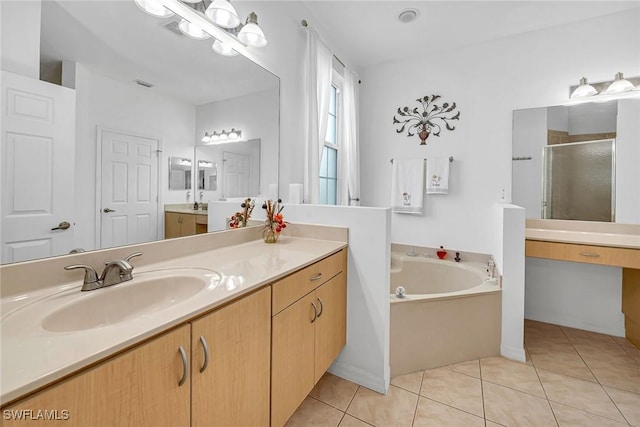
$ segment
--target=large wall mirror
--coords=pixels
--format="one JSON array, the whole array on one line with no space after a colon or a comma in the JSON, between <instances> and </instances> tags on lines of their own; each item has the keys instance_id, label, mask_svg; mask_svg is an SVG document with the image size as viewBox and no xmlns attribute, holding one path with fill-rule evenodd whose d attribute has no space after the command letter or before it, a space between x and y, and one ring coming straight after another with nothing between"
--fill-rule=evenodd
<instances>
[{"instance_id":1,"label":"large wall mirror","mask_svg":"<svg viewBox=\"0 0 640 427\"><path fill-rule=\"evenodd\" d=\"M518 110L514 111L513 123L512 203L525 207L527 218L573 220L630 223L640 223L640 175L638 171L640 163L640 99L634 98L599 102L594 102Z\"/></svg>"},{"instance_id":2,"label":"large wall mirror","mask_svg":"<svg viewBox=\"0 0 640 427\"><path fill-rule=\"evenodd\" d=\"M162 239L164 235L163 213L165 205L217 200L225 196L222 192L226 174L231 174L231 165L224 170L223 164L236 155L249 160L249 164L236 161L249 179L247 187L237 185L244 178L236 176L237 196L257 196L278 183L279 127L279 78L243 56L220 56L212 50L213 39L193 41L178 30L179 17L157 18L144 13L132 1L42 0L40 14L17 13L21 3L33 6L34 2L11 2L17 6L3 8L2 23L23 19L37 20L41 29L40 42L29 45L29 37L7 33L9 25L2 28L3 47L10 43L20 43L21 49L32 49L40 58L40 80L19 76L3 78L2 105L36 105L42 100L55 102L52 112L67 112L61 133L69 143L60 153L56 152L59 136L48 149L37 120L23 120L13 135L3 107L3 177L2 264L65 254L74 249L91 250ZM203 134L233 129L242 130L240 148L227 143L225 148L202 147ZM183 167L167 167L171 159L192 159L192 177L187 177ZM251 13L240 3L235 6L243 17ZM200 187L200 167L210 165L201 176L207 182ZM11 27L34 28L32 22ZM11 97L14 93L29 94L19 99ZM244 146L255 146L259 149L251 151ZM70 227L59 227L67 221Z\"/></svg>"}]
</instances>

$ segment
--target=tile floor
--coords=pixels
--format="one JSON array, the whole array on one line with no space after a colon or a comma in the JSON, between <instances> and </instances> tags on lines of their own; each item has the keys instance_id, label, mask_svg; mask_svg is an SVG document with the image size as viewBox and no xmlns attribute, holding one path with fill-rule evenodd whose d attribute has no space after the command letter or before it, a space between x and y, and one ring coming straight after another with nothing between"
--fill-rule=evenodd
<instances>
[{"instance_id":1,"label":"tile floor","mask_svg":"<svg viewBox=\"0 0 640 427\"><path fill-rule=\"evenodd\" d=\"M346 427L371 426L484 426L488 427L503 426L578 426L582 427L633 426L640 427L640 351L625 339L533 321L525 321L525 347L527 354L527 363L518 363L499 357L476 360L392 378L389 393L385 396L330 374L324 376L287 423L287 427L300 426L337 426Z\"/></svg>"}]
</instances>

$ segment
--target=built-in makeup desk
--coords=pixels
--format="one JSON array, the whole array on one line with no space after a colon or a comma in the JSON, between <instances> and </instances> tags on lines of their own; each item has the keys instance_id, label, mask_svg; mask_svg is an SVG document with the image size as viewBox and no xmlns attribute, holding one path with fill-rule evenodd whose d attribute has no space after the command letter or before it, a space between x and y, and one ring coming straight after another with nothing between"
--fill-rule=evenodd
<instances>
[{"instance_id":1,"label":"built-in makeup desk","mask_svg":"<svg viewBox=\"0 0 640 427\"><path fill-rule=\"evenodd\" d=\"M622 310L625 316L626 338L640 349L640 225L556 220L534 220L528 219L526 225L526 232L525 256L531 257L621 267L623 271L622 278Z\"/></svg>"}]
</instances>

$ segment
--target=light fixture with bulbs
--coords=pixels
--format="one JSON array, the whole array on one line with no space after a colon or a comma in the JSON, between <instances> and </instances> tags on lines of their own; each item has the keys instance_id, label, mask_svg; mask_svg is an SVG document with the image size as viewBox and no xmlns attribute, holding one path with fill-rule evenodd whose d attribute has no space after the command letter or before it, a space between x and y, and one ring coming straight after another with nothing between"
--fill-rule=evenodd
<instances>
[{"instance_id":1,"label":"light fixture with bulbs","mask_svg":"<svg viewBox=\"0 0 640 427\"><path fill-rule=\"evenodd\" d=\"M640 96L640 77L629 78L625 79L622 72L618 72L613 81L607 81L589 84L586 77L581 77L579 86L572 86L570 89L570 99L577 102L586 101L604 101L616 98L625 97Z\"/></svg>"},{"instance_id":2,"label":"light fixture with bulbs","mask_svg":"<svg viewBox=\"0 0 640 427\"><path fill-rule=\"evenodd\" d=\"M197 40L202 40L213 37L215 40L212 46L213 51L224 56L236 56L243 48L252 47L260 48L266 46L267 40L258 23L256 12L251 12L243 25L236 10L229 0L214 0L204 9L205 2L201 0L134 0L135 4L143 11L155 17L164 18L170 17L175 14L181 18L178 27L185 36Z\"/></svg>"},{"instance_id":3,"label":"light fixture with bulbs","mask_svg":"<svg viewBox=\"0 0 640 427\"><path fill-rule=\"evenodd\" d=\"M229 131L223 130L219 132L215 131L210 132L205 132L205 134L201 140L202 143L207 144L223 143L239 141L242 136L242 131L233 128Z\"/></svg>"}]
</instances>

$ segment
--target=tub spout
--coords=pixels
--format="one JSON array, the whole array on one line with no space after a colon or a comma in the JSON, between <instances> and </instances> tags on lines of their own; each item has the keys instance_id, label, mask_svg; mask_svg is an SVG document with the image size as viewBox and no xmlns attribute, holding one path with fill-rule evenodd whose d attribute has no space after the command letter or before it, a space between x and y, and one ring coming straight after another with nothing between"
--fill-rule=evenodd
<instances>
[{"instance_id":1,"label":"tub spout","mask_svg":"<svg viewBox=\"0 0 640 427\"><path fill-rule=\"evenodd\" d=\"M395 294L397 298L404 298L405 296L405 288L401 286L400 286L396 288L396 290Z\"/></svg>"},{"instance_id":2,"label":"tub spout","mask_svg":"<svg viewBox=\"0 0 640 427\"><path fill-rule=\"evenodd\" d=\"M489 259L488 264L487 272L488 272L491 279L495 278L496 268L495 262L493 259Z\"/></svg>"},{"instance_id":3,"label":"tub spout","mask_svg":"<svg viewBox=\"0 0 640 427\"><path fill-rule=\"evenodd\" d=\"M456 255L454 259L456 262L460 262L461 260L460 253L458 252L456 252Z\"/></svg>"}]
</instances>

